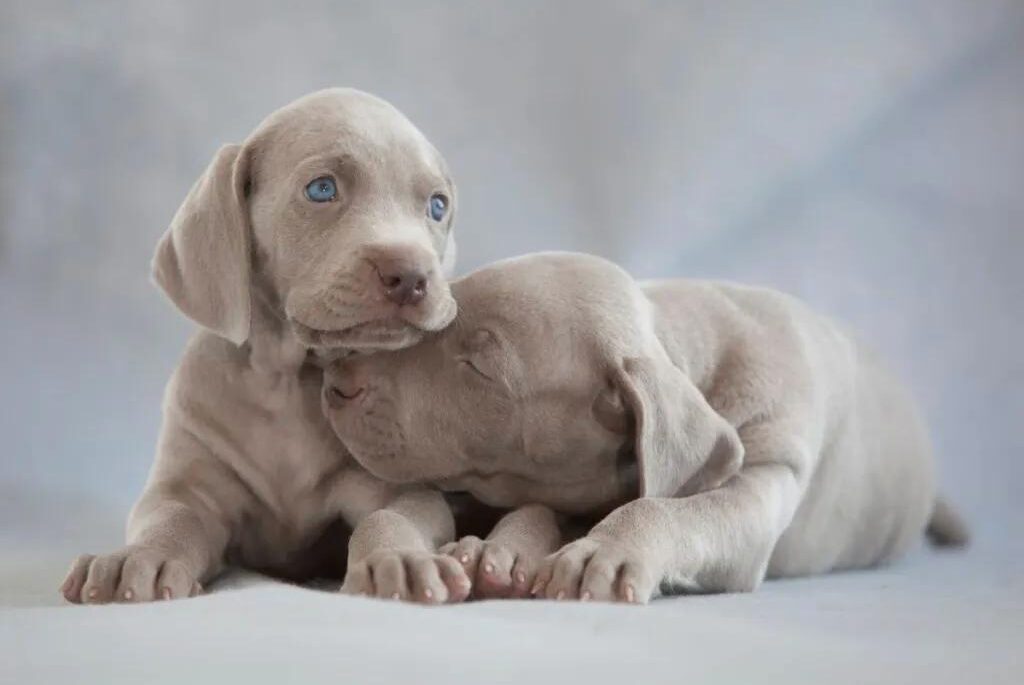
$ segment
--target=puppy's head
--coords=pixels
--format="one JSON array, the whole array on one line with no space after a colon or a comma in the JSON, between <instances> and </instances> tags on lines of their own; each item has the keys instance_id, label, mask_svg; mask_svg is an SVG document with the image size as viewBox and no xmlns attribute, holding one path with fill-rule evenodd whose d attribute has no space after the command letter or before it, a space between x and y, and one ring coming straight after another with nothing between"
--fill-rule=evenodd
<instances>
[{"instance_id":1,"label":"puppy's head","mask_svg":"<svg viewBox=\"0 0 1024 685\"><path fill-rule=\"evenodd\" d=\"M649 302L627 273L604 260L580 255L541 254L500 262L452 284L460 311L453 325L406 350L347 358L329 367L325 376L324 409L338 435L361 464L378 478L397 483L428 481L455 489L468 489L489 504L508 507L534 500L568 511L591 511L637 495L666 496L715 486L736 472L743 449L733 428L711 408L686 376L670 360L654 332Z\"/></svg>"},{"instance_id":2,"label":"puppy's head","mask_svg":"<svg viewBox=\"0 0 1024 685\"><path fill-rule=\"evenodd\" d=\"M355 90L333 89L313 93L273 113L240 145L223 146L190 192L158 246L153 264L154 279L183 313L204 326L239 344L248 339L255 296L278 317L286 320L299 339L311 347L399 348L416 342L425 331L439 330L452 321L456 308L443 273L454 263L454 242L451 232L456 193L441 156L402 114L382 100Z\"/></svg>"}]
</instances>

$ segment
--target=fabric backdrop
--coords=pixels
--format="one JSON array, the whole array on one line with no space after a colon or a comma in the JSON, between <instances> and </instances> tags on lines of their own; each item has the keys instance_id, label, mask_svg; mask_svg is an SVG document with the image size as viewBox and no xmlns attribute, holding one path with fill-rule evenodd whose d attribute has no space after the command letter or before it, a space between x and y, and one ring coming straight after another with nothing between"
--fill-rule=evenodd
<instances>
[{"instance_id":1,"label":"fabric backdrop","mask_svg":"<svg viewBox=\"0 0 1024 685\"><path fill-rule=\"evenodd\" d=\"M239 141L270 111L313 89L343 84L374 92L402 109L445 154L460 191L460 273L504 256L545 249L584 250L612 258L642 277L679 275L724 278L779 287L844 320L887 357L915 392L931 425L943 489L966 512L978 539L974 554L999 553L1021 568L1024 384L1022 355L1024 278L1024 3L1013 0L911 0L887 3L809 2L328 2L80 2L49 0L0 4L0 541L7 564L56 539L76 549L117 532L152 463L162 388L192 328L147 281L150 252L190 186L221 143Z\"/></svg>"}]
</instances>

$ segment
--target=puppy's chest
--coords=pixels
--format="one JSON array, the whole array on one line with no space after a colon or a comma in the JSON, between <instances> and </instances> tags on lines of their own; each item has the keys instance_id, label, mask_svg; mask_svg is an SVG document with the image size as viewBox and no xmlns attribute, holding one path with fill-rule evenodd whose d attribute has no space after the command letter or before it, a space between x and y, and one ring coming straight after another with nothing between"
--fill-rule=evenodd
<instances>
[{"instance_id":1,"label":"puppy's chest","mask_svg":"<svg viewBox=\"0 0 1024 685\"><path fill-rule=\"evenodd\" d=\"M258 377L248 379L247 397L257 398L252 410L253 419L242 437L247 455L236 470L254 495L246 525L242 526L243 547L252 555L264 550L259 556L287 554L307 544L335 515L336 504L329 500L334 485L354 463L323 417L319 404L320 383L318 379L302 378L286 378L273 382Z\"/></svg>"}]
</instances>

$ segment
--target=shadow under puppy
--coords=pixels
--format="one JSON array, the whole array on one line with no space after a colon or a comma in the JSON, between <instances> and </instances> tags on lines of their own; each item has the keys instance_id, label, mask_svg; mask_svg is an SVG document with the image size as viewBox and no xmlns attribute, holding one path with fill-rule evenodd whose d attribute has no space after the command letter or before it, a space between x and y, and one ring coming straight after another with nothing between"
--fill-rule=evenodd
<instances>
[{"instance_id":1,"label":"shadow under puppy","mask_svg":"<svg viewBox=\"0 0 1024 685\"><path fill-rule=\"evenodd\" d=\"M429 602L463 598L470 584L462 566L435 549L455 535L451 514L440 492L393 486L369 475L347 454L323 416L321 402L322 373L310 350L329 356L354 350L397 349L449 324L457 310L442 272L455 260L451 227L455 191L440 154L402 114L381 99L350 89L329 89L306 96L268 116L241 145L224 145L189 193L157 248L152 267L155 281L184 314L201 325L166 388L162 431L149 480L128 521L126 547L107 554L79 556L61 588L68 601L98 603L188 597L230 563L297 580L343 574L347 542L349 564L369 557L379 562L382 577L411 570L409 582L430 582L417 595Z\"/></svg>"},{"instance_id":2,"label":"shadow under puppy","mask_svg":"<svg viewBox=\"0 0 1024 685\"><path fill-rule=\"evenodd\" d=\"M793 298L770 290L716 282L678 280L638 283L616 265L592 256L545 252L496 263L451 284L460 312L450 327L405 350L344 359L325 371L324 404L334 429L356 459L374 476L394 484L433 483L446 490L466 491L492 507L515 508L488 539L490 584L510 595L644 602L660 591L751 591L765 579L876 565L903 553L928 527L934 541L963 544L966 533L953 511L936 497L931 449L913 401L874 357L837 326ZM545 557L559 541L552 512L605 516L588 534ZM479 542L447 548L465 563L478 563ZM349 581L373 593L373 578L363 574Z\"/></svg>"}]
</instances>

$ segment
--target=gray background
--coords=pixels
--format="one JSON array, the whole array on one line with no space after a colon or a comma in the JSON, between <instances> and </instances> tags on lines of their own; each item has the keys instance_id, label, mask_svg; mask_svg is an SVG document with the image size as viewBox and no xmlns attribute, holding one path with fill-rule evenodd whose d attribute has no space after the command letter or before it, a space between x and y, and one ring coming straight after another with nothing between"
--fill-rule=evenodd
<instances>
[{"instance_id":1,"label":"gray background","mask_svg":"<svg viewBox=\"0 0 1024 685\"><path fill-rule=\"evenodd\" d=\"M765 683L1021 683L1018 650L1024 630L1024 510L1019 492L1024 474L1024 367L1021 360L1024 228L1024 1L912 0L901 2L398 2L96 2L0 0L0 682L456 683L484 673L494 683L754 682ZM845 320L887 356L916 392L931 423L944 488L969 516L977 543L965 553L917 552L886 569L767 583L754 594L663 599L646 608L555 602L475 602L437 610L317 592L235 574L202 597L182 602L70 608L54 592L74 553L113 550L151 462L163 386L191 330L147 281L150 252L190 185L221 143L241 140L265 114L312 89L347 84L383 95L408 114L446 155L460 188L460 271L518 252L555 248L588 250L613 258L641 276L702 275L778 286Z\"/></svg>"},{"instance_id":2,"label":"gray background","mask_svg":"<svg viewBox=\"0 0 1024 685\"><path fill-rule=\"evenodd\" d=\"M81 541L89 510L120 522L146 477L156 436L161 389L191 330L147 281L150 252L188 188L221 143L241 140L266 113L314 88L346 84L378 93L403 110L446 155L460 189L460 271L526 251L557 248L591 251L613 258L640 276L682 275L720 277L778 286L847 321L890 359L919 397L932 426L944 488L968 512L983 548L1020 534L1024 368L1021 361L1024 230L1024 2L925 0L876 4L833 2L618 3L354 2L253 3L7 2L0 9L0 430L0 533L5 544L64 534ZM62 512L59 523L38 524L31 511Z\"/></svg>"}]
</instances>

